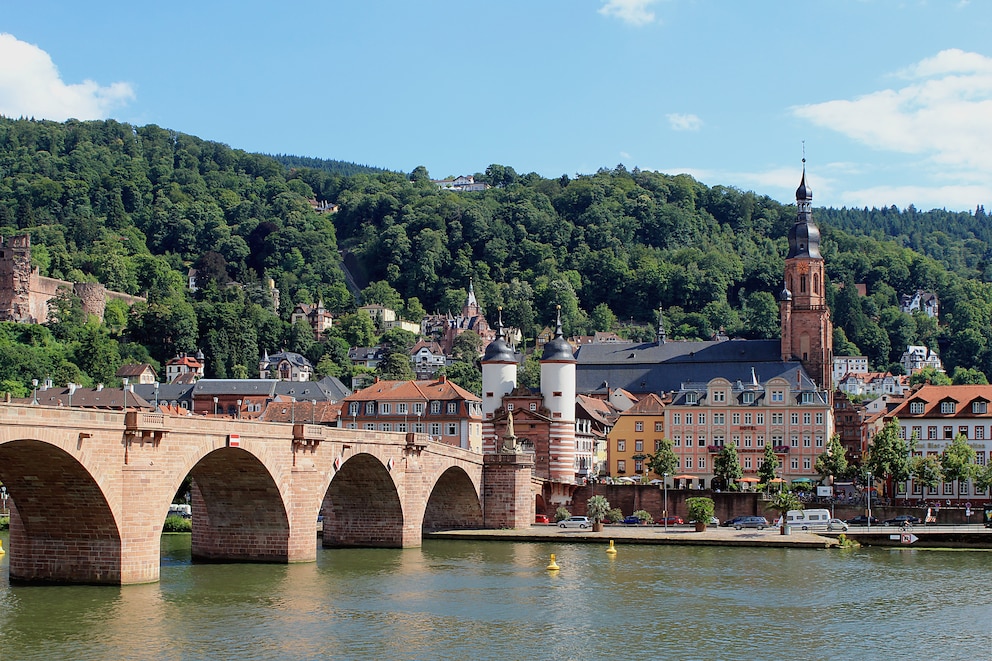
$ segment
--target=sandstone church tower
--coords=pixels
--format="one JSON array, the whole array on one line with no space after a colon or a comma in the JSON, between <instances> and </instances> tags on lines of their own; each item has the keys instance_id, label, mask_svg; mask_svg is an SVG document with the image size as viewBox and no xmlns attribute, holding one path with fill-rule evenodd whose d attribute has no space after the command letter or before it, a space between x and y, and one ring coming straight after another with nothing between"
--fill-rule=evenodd
<instances>
[{"instance_id":1,"label":"sandstone church tower","mask_svg":"<svg viewBox=\"0 0 992 661\"><path fill-rule=\"evenodd\" d=\"M820 233L812 218L812 192L805 181L805 158L800 186L796 192L797 218L788 235L789 251L785 261L784 288L779 297L781 328L781 352L783 360L800 360L813 380L824 390L832 393L832 325L825 297L824 262L819 250Z\"/></svg>"}]
</instances>

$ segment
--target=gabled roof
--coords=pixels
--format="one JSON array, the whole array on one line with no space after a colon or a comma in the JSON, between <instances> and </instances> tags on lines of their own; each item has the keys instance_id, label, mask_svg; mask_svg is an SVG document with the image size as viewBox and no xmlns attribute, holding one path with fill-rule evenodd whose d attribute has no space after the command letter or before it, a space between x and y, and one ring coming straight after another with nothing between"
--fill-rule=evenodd
<instances>
[{"instance_id":1,"label":"gabled roof","mask_svg":"<svg viewBox=\"0 0 992 661\"><path fill-rule=\"evenodd\" d=\"M156 375L156 370L149 364L144 363L140 364L126 364L121 366L114 375L120 378L139 377L146 372L149 371L154 375Z\"/></svg>"},{"instance_id":2,"label":"gabled roof","mask_svg":"<svg viewBox=\"0 0 992 661\"><path fill-rule=\"evenodd\" d=\"M621 416L634 415L662 415L665 410L664 401L654 393L649 393L640 399L630 408L620 414Z\"/></svg>"},{"instance_id":3,"label":"gabled roof","mask_svg":"<svg viewBox=\"0 0 992 661\"><path fill-rule=\"evenodd\" d=\"M340 402L320 401L314 403L310 400L298 400L294 403L287 398L280 398L268 403L258 418L259 421L268 422L288 422L331 425L337 421L342 406Z\"/></svg>"},{"instance_id":4,"label":"gabled roof","mask_svg":"<svg viewBox=\"0 0 992 661\"><path fill-rule=\"evenodd\" d=\"M126 396L126 402L123 388L76 388L70 397L68 388L50 388L42 390L37 390L36 397L39 405L68 407L70 403L73 408L92 408L110 410L123 410L125 403L129 409L154 410L154 406L136 393L129 390ZM31 404L32 397L15 400L19 403Z\"/></svg>"},{"instance_id":5,"label":"gabled roof","mask_svg":"<svg viewBox=\"0 0 992 661\"><path fill-rule=\"evenodd\" d=\"M480 398L445 378L433 380L405 381L379 381L347 397L346 401L380 401L403 400L464 400L481 402Z\"/></svg>"},{"instance_id":6,"label":"gabled roof","mask_svg":"<svg viewBox=\"0 0 992 661\"><path fill-rule=\"evenodd\" d=\"M192 392L193 397L220 395L236 395L240 397L265 397L272 398L275 394L275 388L279 381L272 379L201 379L194 386Z\"/></svg>"},{"instance_id":7,"label":"gabled roof","mask_svg":"<svg viewBox=\"0 0 992 661\"><path fill-rule=\"evenodd\" d=\"M956 418L992 417L992 411L986 406L986 413L973 413L970 405L974 402L987 402L992 401L992 385L958 385L942 386L926 384L913 393L903 402L888 414L893 416L903 418L935 417ZM946 401L953 401L958 404L955 413L941 413L940 404ZM924 413L911 413L911 404L921 401L924 405Z\"/></svg>"}]
</instances>

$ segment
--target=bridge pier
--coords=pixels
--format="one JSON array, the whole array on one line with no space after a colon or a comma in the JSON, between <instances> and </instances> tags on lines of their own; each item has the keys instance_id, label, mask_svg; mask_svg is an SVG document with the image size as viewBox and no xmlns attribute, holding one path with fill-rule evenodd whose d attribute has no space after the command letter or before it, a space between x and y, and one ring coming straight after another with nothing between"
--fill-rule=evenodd
<instances>
[{"instance_id":1,"label":"bridge pier","mask_svg":"<svg viewBox=\"0 0 992 661\"><path fill-rule=\"evenodd\" d=\"M534 460L534 454L498 453L484 455L483 478L483 527L496 529L529 527L534 521L535 507L535 499L531 483Z\"/></svg>"}]
</instances>

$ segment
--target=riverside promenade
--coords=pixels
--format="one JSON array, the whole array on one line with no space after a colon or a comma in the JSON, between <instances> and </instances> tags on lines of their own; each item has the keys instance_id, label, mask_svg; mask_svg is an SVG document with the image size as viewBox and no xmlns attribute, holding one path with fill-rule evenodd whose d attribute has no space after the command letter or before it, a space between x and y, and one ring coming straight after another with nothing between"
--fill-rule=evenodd
<instances>
[{"instance_id":1,"label":"riverside promenade","mask_svg":"<svg viewBox=\"0 0 992 661\"><path fill-rule=\"evenodd\" d=\"M461 539L549 543L583 543L608 544L611 539L616 543L633 544L744 547L763 547L825 549L840 546L836 536L829 536L793 529L789 535L782 535L778 527L773 526L762 530L750 529L736 530L731 527L708 526L705 531L697 532L692 525L674 525L666 528L658 525L642 526L606 525L601 532L594 532L590 529L560 528L552 524L534 524L528 529L480 530L455 530L426 534L424 538L437 539Z\"/></svg>"}]
</instances>

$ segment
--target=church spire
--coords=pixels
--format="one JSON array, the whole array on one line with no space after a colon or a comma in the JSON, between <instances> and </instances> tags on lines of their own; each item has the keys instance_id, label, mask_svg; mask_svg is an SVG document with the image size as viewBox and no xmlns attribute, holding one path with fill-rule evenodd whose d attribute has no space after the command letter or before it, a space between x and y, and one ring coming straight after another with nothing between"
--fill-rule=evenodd
<instances>
[{"instance_id":1,"label":"church spire","mask_svg":"<svg viewBox=\"0 0 992 661\"><path fill-rule=\"evenodd\" d=\"M666 333L664 325L663 316L663 308L659 305L658 314L658 324L656 334L657 339L657 343L659 346L665 344L666 340Z\"/></svg>"}]
</instances>

